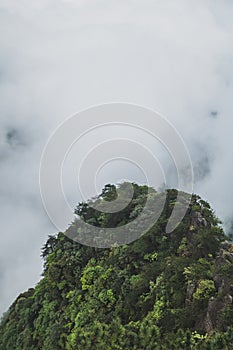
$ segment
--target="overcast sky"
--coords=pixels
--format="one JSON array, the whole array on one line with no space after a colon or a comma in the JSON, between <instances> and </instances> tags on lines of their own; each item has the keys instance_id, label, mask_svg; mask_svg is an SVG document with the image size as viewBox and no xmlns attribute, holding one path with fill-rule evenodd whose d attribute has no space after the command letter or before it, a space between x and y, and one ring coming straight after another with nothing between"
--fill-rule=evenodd
<instances>
[{"instance_id":1,"label":"overcast sky","mask_svg":"<svg viewBox=\"0 0 233 350\"><path fill-rule=\"evenodd\" d=\"M209 201L220 217L227 223L233 215L233 188L232 184L233 172L232 152L233 148L232 128L233 124L233 2L229 0L214 1L190 0L120 0L116 1L108 0L0 0L0 48L1 52L0 65L0 196L1 218L0 253L0 312L4 312L19 293L34 285L39 280L42 267L40 249L49 234L55 233L56 229L50 222L43 208L40 196L38 179L40 158L44 146L52 131L69 116L85 108L107 102L130 102L154 109L166 116L181 134L189 149L195 170L195 191ZM132 181L137 181L139 175L129 169L128 175ZM109 171L107 179L115 181L114 172Z\"/></svg>"}]
</instances>

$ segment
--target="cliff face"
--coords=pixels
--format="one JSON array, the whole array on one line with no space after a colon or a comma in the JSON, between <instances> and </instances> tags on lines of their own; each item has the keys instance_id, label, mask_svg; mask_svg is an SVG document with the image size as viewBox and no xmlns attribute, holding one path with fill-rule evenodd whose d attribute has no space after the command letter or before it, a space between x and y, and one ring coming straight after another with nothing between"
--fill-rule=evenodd
<instances>
[{"instance_id":1,"label":"cliff face","mask_svg":"<svg viewBox=\"0 0 233 350\"><path fill-rule=\"evenodd\" d=\"M165 228L178 192L168 189L164 210L156 224L142 237L130 244L122 246L115 246L109 249L100 249L84 246L71 240L62 233L50 237L42 250L42 255L45 261L43 277L37 286L20 295L3 317L0 328L0 350L69 349L125 349L232 349L230 345L233 339L233 264L233 246L228 243L216 217L208 204L194 194L188 210L181 224L170 234L165 234ZM97 226L110 227L121 225L135 217L135 213L139 213L147 197L147 187L134 185L135 194L131 204L123 211L117 214L103 214L82 203L76 208L76 212L85 220ZM74 237L80 229L78 220L67 229L67 235ZM102 195L110 198L114 192L114 186L107 186Z\"/></svg>"}]
</instances>

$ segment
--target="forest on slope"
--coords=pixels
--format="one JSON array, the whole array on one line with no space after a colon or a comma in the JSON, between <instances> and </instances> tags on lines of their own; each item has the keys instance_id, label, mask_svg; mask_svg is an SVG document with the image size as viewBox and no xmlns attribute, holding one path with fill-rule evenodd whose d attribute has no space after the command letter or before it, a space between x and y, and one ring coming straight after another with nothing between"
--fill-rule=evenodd
<instances>
[{"instance_id":1,"label":"forest on slope","mask_svg":"<svg viewBox=\"0 0 233 350\"><path fill-rule=\"evenodd\" d=\"M161 215L156 223L138 239L129 244L121 245L114 244L109 249L90 247L76 242L75 237L80 231L81 220L75 220L65 232L49 237L42 250L44 269L42 278L37 285L19 296L2 318L0 326L0 350L84 350L95 349L99 350L166 349L233 349L233 247L224 233L220 222L207 202L194 194L185 217L172 233L166 233L166 226L177 198L177 190L166 190L166 201ZM110 201L116 198L116 186L107 184L99 197L86 203L80 203L74 212L85 221L99 227L119 227L132 220L141 212L148 195L148 187L133 184L134 192L131 202L125 209L117 213L105 213L92 208L93 201ZM154 197L162 195L153 190Z\"/></svg>"}]
</instances>

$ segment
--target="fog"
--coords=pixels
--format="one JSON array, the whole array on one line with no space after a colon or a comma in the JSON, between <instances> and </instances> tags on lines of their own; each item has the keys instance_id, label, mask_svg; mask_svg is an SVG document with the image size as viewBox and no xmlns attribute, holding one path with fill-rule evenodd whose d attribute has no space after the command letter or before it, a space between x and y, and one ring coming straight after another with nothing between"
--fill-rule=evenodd
<instances>
[{"instance_id":1,"label":"fog","mask_svg":"<svg viewBox=\"0 0 233 350\"><path fill-rule=\"evenodd\" d=\"M42 269L40 250L48 234L56 233L56 229L49 220L42 204L39 187L39 168L41 155L48 138L57 126L68 117L79 111L101 103L114 102L128 102L154 109L166 117L178 131L188 147L193 163L195 178L195 192L210 202L227 229L233 215L232 201L233 195L232 179L233 175L232 150L233 104L233 3L228 0L219 1L183 0L168 1L108 0L44 0L39 2L27 0L0 0L0 19L1 23L0 42L1 59L0 64L0 198L1 214L0 257L0 313L4 312L19 293L34 285L39 280ZM118 170L105 168L106 173L101 176L99 186L106 181L115 182L125 176L121 171L126 166L118 164ZM126 167L126 175L132 181L141 181L141 175L134 168ZM68 184L67 189L72 193L72 188Z\"/></svg>"}]
</instances>

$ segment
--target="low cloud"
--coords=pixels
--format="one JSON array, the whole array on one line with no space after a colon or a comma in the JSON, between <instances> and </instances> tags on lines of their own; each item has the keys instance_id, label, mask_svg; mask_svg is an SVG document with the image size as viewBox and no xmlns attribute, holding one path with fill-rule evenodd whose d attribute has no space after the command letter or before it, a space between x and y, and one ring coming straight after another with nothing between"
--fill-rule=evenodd
<instances>
[{"instance_id":1,"label":"low cloud","mask_svg":"<svg viewBox=\"0 0 233 350\"><path fill-rule=\"evenodd\" d=\"M0 202L2 217L1 221L0 270L0 313L6 309L18 293L36 283L41 271L40 248L48 234L57 232L48 219L41 203L38 180L40 157L47 139L53 130L71 114L94 105L109 102L130 102L158 110L170 120L186 142L193 161L195 174L195 191L209 201L219 216L229 224L233 215L232 205L233 191L231 184L233 176L232 154L233 68L233 25L232 21L233 3L227 0L221 2L176 0L172 2L156 1L109 1L105 0L87 1L44 0L39 2L8 0L2 0L0 6L1 31L0 40L1 50L0 73L1 114L0 121ZM135 182L141 178L129 170L127 175ZM115 179L111 172L104 180Z\"/></svg>"}]
</instances>

